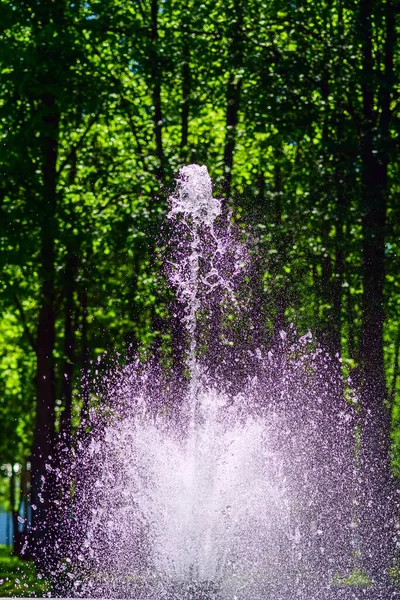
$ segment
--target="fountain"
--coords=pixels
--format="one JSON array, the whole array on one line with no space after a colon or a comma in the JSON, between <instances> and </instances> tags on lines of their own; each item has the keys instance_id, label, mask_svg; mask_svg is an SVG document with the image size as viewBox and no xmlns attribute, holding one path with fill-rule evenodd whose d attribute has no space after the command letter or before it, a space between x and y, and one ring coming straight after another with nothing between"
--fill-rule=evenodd
<instances>
[{"instance_id":1,"label":"fountain","mask_svg":"<svg viewBox=\"0 0 400 600\"><path fill-rule=\"evenodd\" d=\"M94 597L181 600L252 600L268 598L320 598L336 576L352 566L351 523L354 516L348 490L353 488L353 395L347 383L343 381L337 359L330 359L314 341L310 332L300 338L292 325L265 346L255 343L257 323L248 314L252 299L246 278L251 257L220 201L212 197L212 185L206 167L192 165L181 168L168 217L173 232L165 265L182 312L186 352L182 378L176 378L153 361L137 361L109 379L107 400L101 411L92 409L91 436L79 442L74 473L75 486L70 535L56 574L64 573L64 593L80 597Z\"/></svg>"}]
</instances>

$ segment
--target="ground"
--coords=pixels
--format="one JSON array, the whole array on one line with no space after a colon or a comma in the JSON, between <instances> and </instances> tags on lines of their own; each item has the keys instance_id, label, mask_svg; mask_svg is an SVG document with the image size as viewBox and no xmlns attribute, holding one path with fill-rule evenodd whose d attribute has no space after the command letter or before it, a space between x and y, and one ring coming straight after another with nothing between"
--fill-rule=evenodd
<instances>
[{"instance_id":1,"label":"ground","mask_svg":"<svg viewBox=\"0 0 400 600\"><path fill-rule=\"evenodd\" d=\"M30 561L24 561L12 555L10 547L4 546L0 546L0 597L42 597L47 596L48 587L44 581L38 578L37 574L33 565Z\"/></svg>"}]
</instances>

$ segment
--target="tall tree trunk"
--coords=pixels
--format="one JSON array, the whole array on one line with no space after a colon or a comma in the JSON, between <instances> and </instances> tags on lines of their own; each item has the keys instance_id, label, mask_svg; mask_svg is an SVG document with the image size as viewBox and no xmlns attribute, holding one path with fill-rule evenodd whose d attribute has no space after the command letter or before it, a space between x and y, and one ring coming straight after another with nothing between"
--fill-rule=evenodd
<instances>
[{"instance_id":1,"label":"tall tree trunk","mask_svg":"<svg viewBox=\"0 0 400 600\"><path fill-rule=\"evenodd\" d=\"M191 77L190 60L189 33L189 21L186 14L182 20L183 33L182 56L182 98L181 121L181 137L180 148L181 160L183 161L187 159L189 154L188 149L189 116L190 112Z\"/></svg>"},{"instance_id":2,"label":"tall tree trunk","mask_svg":"<svg viewBox=\"0 0 400 600\"><path fill-rule=\"evenodd\" d=\"M352 278L353 274L351 269L345 262L345 269L344 278L348 284L345 290L345 321L347 325L347 350L349 357L355 361L355 363L359 363L358 354L359 346L357 337L356 310L355 301L351 291L353 282ZM344 235L347 240L351 234L351 225L348 221L344 227Z\"/></svg>"},{"instance_id":3,"label":"tall tree trunk","mask_svg":"<svg viewBox=\"0 0 400 600\"><path fill-rule=\"evenodd\" d=\"M15 465L11 464L11 475L9 481L9 499L11 511L12 518L13 536L13 542L12 553L17 556L20 556L22 547L23 533L19 528L19 504L16 500L16 484L17 486L15 475L14 466Z\"/></svg>"},{"instance_id":4,"label":"tall tree trunk","mask_svg":"<svg viewBox=\"0 0 400 600\"><path fill-rule=\"evenodd\" d=\"M157 192L152 195L150 210L155 217L157 208L156 203L160 204L160 199L163 200L163 193L160 185L163 181L165 177L165 173L166 161L163 142L163 115L161 94L162 84L162 70L160 62L158 18L159 6L158 0L151 0L151 20L150 43L150 67L152 91L154 132L156 148L156 155L157 165L155 174L159 185ZM155 334L155 337L153 345L155 362L160 359L160 350L162 342L162 333L164 328L164 324L163 320L157 312L155 305L151 306L151 315L152 329ZM152 218L150 226L148 230L148 237L147 248L151 264L156 260L155 253L156 241L158 230L158 218Z\"/></svg>"},{"instance_id":5,"label":"tall tree trunk","mask_svg":"<svg viewBox=\"0 0 400 600\"><path fill-rule=\"evenodd\" d=\"M161 71L158 44L159 35L158 30L158 11L159 9L158 0L151 0L151 60L150 65L151 69L152 89L154 133L155 137L157 166L156 171L156 176L159 181L162 181L164 177L164 165L165 159L164 154L162 130L163 122L163 118L161 96Z\"/></svg>"},{"instance_id":6,"label":"tall tree trunk","mask_svg":"<svg viewBox=\"0 0 400 600\"><path fill-rule=\"evenodd\" d=\"M242 84L242 80L237 78L235 74L231 74L229 80L227 90L226 130L224 154L224 165L225 173L224 192L227 199L229 199L231 195L232 177L234 154L236 142L236 129L238 121L238 117Z\"/></svg>"},{"instance_id":7,"label":"tall tree trunk","mask_svg":"<svg viewBox=\"0 0 400 600\"><path fill-rule=\"evenodd\" d=\"M60 419L57 461L68 460L65 454L69 455L72 442L72 395L75 355L75 342L74 317L78 318L77 310L74 310L74 296L76 285L76 275L78 267L78 258L79 248L73 248L75 240L68 240L66 249L67 253L64 276L64 354L61 375L61 398L63 406L63 411ZM74 148L70 162L69 185L74 185L77 173L77 152ZM75 220L76 216L71 205L71 212L70 216L71 222ZM62 467L62 462L58 466ZM64 459L61 457L64 453Z\"/></svg>"},{"instance_id":8,"label":"tall tree trunk","mask_svg":"<svg viewBox=\"0 0 400 600\"><path fill-rule=\"evenodd\" d=\"M375 579L383 577L393 552L392 543L393 512L392 507L392 480L390 468L390 414L385 405L386 395L383 343L385 259L385 235L388 180L390 101L393 81L394 17L391 0L386 1L386 63L385 84L378 99L380 107L380 119L375 109L372 25L373 0L360 0L360 27L362 50L362 81L363 115L361 137L362 182L361 205L363 239L362 244L363 274L362 325L360 340L360 356L363 380L361 415L362 438L360 460L363 481L361 515L361 526L364 564Z\"/></svg>"},{"instance_id":9,"label":"tall tree trunk","mask_svg":"<svg viewBox=\"0 0 400 600\"><path fill-rule=\"evenodd\" d=\"M335 110L326 109L322 135L322 142L325 153L325 160L322 192L325 202L321 236L323 247L321 265L321 293L323 304L328 307L322 328L322 341L325 348L333 357L341 353L341 311L342 305L343 257L343 240L344 196L340 184L333 181L333 177L338 175L337 182L342 178L337 166L333 173L330 164L333 133L333 125L335 121ZM329 106L329 98L331 91L331 87L328 73L325 73L321 84L321 91L325 106ZM327 218L330 212L333 212L333 220L335 227L334 247L332 253L331 242L331 235L332 219ZM329 48L327 48L325 59L328 65L332 62Z\"/></svg>"},{"instance_id":10,"label":"tall tree trunk","mask_svg":"<svg viewBox=\"0 0 400 600\"><path fill-rule=\"evenodd\" d=\"M330 232L331 222L324 219L322 229L321 238L325 249L322 257L321 282L321 293L324 304L329 306L323 325L322 340L325 349L333 357L341 354L342 312L342 287L344 274L343 233L344 233L343 224L345 205L345 201L342 191L338 188L335 204L335 218L334 216L335 227L334 248L331 256L329 250L329 246L331 242Z\"/></svg>"},{"instance_id":11,"label":"tall tree trunk","mask_svg":"<svg viewBox=\"0 0 400 600\"><path fill-rule=\"evenodd\" d=\"M358 362L357 358L358 356L356 340L355 323L355 317L353 301L350 284L346 291L346 320L348 324L347 338L347 351L350 358Z\"/></svg>"},{"instance_id":12,"label":"tall tree trunk","mask_svg":"<svg viewBox=\"0 0 400 600\"><path fill-rule=\"evenodd\" d=\"M287 252L285 235L282 221L283 205L282 207L283 193L283 179L281 162L283 158L283 153L282 140L279 136L274 154L274 184L273 191L274 195L273 214L273 220L275 227L276 236L275 243L277 251L277 269L281 270L287 259ZM280 332L286 328L286 310L288 303L288 299L287 295L288 289L287 282L284 280L277 289L274 301L275 305L274 330L273 334L274 340L279 342L280 338Z\"/></svg>"},{"instance_id":13,"label":"tall tree trunk","mask_svg":"<svg viewBox=\"0 0 400 600\"><path fill-rule=\"evenodd\" d=\"M58 149L59 117L55 97L47 93L42 100L43 121L42 126L42 163L43 189L41 219L41 249L40 253L41 293L41 303L37 334L36 391L36 417L32 453L32 475L31 504L37 506L32 518L33 548L36 559L41 562L44 557L46 531L50 525L48 517L50 486L43 487L47 477L46 465L53 450L55 433L55 398L54 359L53 355L55 340L55 241L56 234L57 174L56 168Z\"/></svg>"},{"instance_id":14,"label":"tall tree trunk","mask_svg":"<svg viewBox=\"0 0 400 600\"><path fill-rule=\"evenodd\" d=\"M61 415L60 421L59 440L61 445L66 449L71 448L72 436L71 426L72 414L72 393L74 366L75 346L74 323L74 299L75 279L78 262L77 258L69 248L65 274L65 294L64 339L64 357L61 377L62 375L61 391L63 406L63 411Z\"/></svg>"},{"instance_id":15,"label":"tall tree trunk","mask_svg":"<svg viewBox=\"0 0 400 600\"><path fill-rule=\"evenodd\" d=\"M342 318L343 296L344 266L345 268L344 241L344 222L347 205L343 189L339 188L337 192L336 205L336 224L335 247L335 261L334 270L333 293L333 334L332 353L341 355L342 351Z\"/></svg>"},{"instance_id":16,"label":"tall tree trunk","mask_svg":"<svg viewBox=\"0 0 400 600\"><path fill-rule=\"evenodd\" d=\"M88 292L87 283L84 282L84 286L79 295L79 301L81 308L82 321L81 324L81 368L82 390L82 407L80 419L82 432L86 430L88 424L90 395L89 380L89 354L88 331Z\"/></svg>"},{"instance_id":17,"label":"tall tree trunk","mask_svg":"<svg viewBox=\"0 0 400 600\"><path fill-rule=\"evenodd\" d=\"M233 26L232 31L230 59L233 68L229 75L226 96L227 105L225 122L226 126L224 153L224 193L226 198L229 199L231 195L232 177L233 166L236 141L236 131L238 122L242 85L242 78L239 71L243 64L244 43L243 22L243 13L242 0L235 0L233 13L230 17Z\"/></svg>"}]
</instances>

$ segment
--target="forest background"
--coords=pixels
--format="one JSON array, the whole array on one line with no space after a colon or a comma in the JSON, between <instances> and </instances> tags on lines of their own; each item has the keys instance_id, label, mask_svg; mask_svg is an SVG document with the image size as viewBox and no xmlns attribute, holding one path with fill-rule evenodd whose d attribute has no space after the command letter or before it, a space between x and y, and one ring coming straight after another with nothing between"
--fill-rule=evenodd
<instances>
[{"instance_id":1,"label":"forest background","mask_svg":"<svg viewBox=\"0 0 400 600\"><path fill-rule=\"evenodd\" d=\"M309 331L333 355L341 355L343 372L360 384L362 392L358 414L364 452L383 472L400 473L399 359L400 349L399 216L400 212L399 113L399 3L395 0L203 0L132 0L126 1L2 0L0 7L0 222L0 503L13 512L16 529L18 517L37 496L47 456L55 452L60 438L72 448L80 422L91 404L90 381L112 362L129 360L138 349L160 348L167 353L173 342L174 317L170 310L169 293L158 276L160 268L158 235L179 166L194 162L207 165L215 185L215 196L226 198L236 221L257 248L257 274L267 346L293 321L301 334Z\"/></svg>"}]
</instances>

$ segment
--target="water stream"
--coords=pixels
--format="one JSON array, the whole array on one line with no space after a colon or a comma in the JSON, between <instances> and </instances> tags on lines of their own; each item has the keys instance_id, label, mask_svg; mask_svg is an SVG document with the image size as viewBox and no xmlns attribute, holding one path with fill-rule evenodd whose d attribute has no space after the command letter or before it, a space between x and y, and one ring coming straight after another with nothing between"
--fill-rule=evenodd
<instances>
[{"instance_id":1,"label":"water stream","mask_svg":"<svg viewBox=\"0 0 400 600\"><path fill-rule=\"evenodd\" d=\"M186 340L186 380L178 383L152 363L133 363L111 383L109 396L115 400L106 419L93 416L93 433L90 443L82 444L78 453L81 474L76 495L80 532L71 548L71 583L73 595L183 600L293 598L330 585L335 574L351 567L350 525L353 511L349 497L353 474L353 431L351 403L344 400L344 384L337 365L314 343L311 334L299 336L292 325L267 346L253 345L245 326L237 332L235 316L250 329L258 326L249 320L245 307L251 292L245 289L250 257L221 202L213 197L211 180L205 166L191 165L181 168L167 217L174 232L166 267L181 308ZM218 329L218 345L212 337Z\"/></svg>"}]
</instances>

